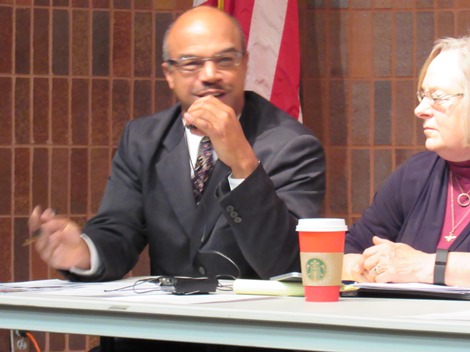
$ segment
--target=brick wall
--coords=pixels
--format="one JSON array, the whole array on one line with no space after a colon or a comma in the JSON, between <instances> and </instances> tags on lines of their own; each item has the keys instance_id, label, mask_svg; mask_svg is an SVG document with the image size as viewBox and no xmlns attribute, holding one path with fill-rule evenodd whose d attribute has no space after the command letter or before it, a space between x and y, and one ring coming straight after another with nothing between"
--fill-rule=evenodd
<instances>
[{"instance_id":1,"label":"brick wall","mask_svg":"<svg viewBox=\"0 0 470 352\"><path fill-rule=\"evenodd\" d=\"M1 253L0 282L58 277L31 250L20 245L27 236L27 218L34 204L50 206L81 223L96 211L109 170L111 159L125 122L171 105L174 101L161 72L161 42L164 29L183 10L191 6L191 0L0 0L0 249ZM304 122L322 139L327 155L328 188L324 208L324 216L345 217L349 224L358 217L386 176L410 155L423 149L424 140L420 123L414 116L416 80L419 69L437 37L466 34L470 16L470 0L299 0L302 60L302 101ZM97 342L96 337L58 334L35 333L44 351L85 351ZM0 351L10 350L7 331L0 331ZM134 274L147 274L148 258L144 255Z\"/></svg>"}]
</instances>

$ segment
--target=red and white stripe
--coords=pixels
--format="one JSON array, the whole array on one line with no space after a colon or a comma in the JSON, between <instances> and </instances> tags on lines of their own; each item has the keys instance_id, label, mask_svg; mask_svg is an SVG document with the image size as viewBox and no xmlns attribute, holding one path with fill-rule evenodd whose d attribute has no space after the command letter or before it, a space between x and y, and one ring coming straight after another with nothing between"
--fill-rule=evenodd
<instances>
[{"instance_id":1,"label":"red and white stripe","mask_svg":"<svg viewBox=\"0 0 470 352\"><path fill-rule=\"evenodd\" d=\"M205 5L216 6L237 18L247 39L247 50L249 54L249 64L246 82L246 89L254 91L271 101L275 105L301 121L301 114L299 98L300 62L298 11L297 0L193 0L193 6Z\"/></svg>"}]
</instances>

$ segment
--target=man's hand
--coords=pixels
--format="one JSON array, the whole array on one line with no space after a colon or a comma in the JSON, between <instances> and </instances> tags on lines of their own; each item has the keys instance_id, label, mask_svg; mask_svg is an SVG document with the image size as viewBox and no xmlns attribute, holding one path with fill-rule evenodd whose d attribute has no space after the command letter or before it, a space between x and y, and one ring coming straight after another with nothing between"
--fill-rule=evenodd
<instances>
[{"instance_id":1,"label":"man's hand","mask_svg":"<svg viewBox=\"0 0 470 352\"><path fill-rule=\"evenodd\" d=\"M55 211L49 207L43 212L40 206L36 206L30 216L28 224L30 233L39 236L35 242L35 248L41 257L47 264L56 269L67 270L73 267L85 270L90 269L90 253L87 244L80 236L82 231L76 223L65 217L56 215Z\"/></svg>"},{"instance_id":2,"label":"man's hand","mask_svg":"<svg viewBox=\"0 0 470 352\"><path fill-rule=\"evenodd\" d=\"M184 115L185 123L197 127L190 132L199 135L204 135L209 137L217 154L218 158L231 168L233 178L246 178L255 170L258 165L258 161L255 154L245 136L241 126L232 108L226 105L214 96L206 96L195 101Z\"/></svg>"}]
</instances>

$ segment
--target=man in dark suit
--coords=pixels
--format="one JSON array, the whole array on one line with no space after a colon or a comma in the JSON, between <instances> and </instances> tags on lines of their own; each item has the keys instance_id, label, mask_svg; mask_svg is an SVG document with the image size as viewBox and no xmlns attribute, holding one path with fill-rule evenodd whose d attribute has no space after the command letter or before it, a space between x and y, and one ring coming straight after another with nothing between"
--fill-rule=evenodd
<instances>
[{"instance_id":1,"label":"man in dark suit","mask_svg":"<svg viewBox=\"0 0 470 352\"><path fill-rule=\"evenodd\" d=\"M148 245L152 275L172 275L255 278L267 279L274 275L300 270L298 240L295 228L299 218L318 217L325 189L324 156L320 142L301 124L255 93L244 91L248 57L243 34L235 20L223 12L211 7L199 7L190 10L179 17L165 35L163 71L170 87L180 102L174 107L154 115L128 122L113 162L112 170L98 214L81 229L70 220L55 215L52 210L36 207L30 218L30 232L40 229L41 234L35 246L41 257L51 266L64 271L74 280L96 281L120 279L134 267L142 250ZM214 162L203 190L193 191L192 179L198 170L196 161L200 142L203 136L209 137L213 150L206 153Z\"/></svg>"}]
</instances>

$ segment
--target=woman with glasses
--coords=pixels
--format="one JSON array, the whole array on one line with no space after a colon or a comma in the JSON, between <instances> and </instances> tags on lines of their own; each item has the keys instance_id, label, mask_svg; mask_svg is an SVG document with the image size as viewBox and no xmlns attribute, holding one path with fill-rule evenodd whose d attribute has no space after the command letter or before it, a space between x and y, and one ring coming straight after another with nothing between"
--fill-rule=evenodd
<instances>
[{"instance_id":1,"label":"woman with glasses","mask_svg":"<svg viewBox=\"0 0 470 352\"><path fill-rule=\"evenodd\" d=\"M416 154L391 174L362 216L350 229L346 239L343 279L361 282L416 282L466 286L470 286L470 78L470 37L448 38L437 41L422 69L418 83L418 105L415 109L415 114L422 122L426 140L425 144L427 151Z\"/></svg>"}]
</instances>

